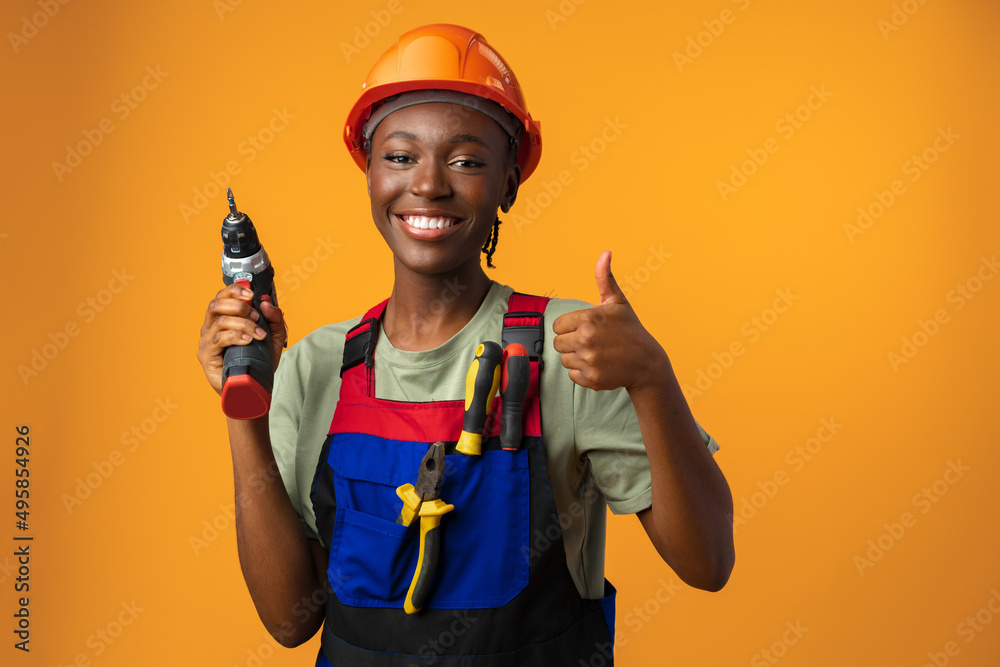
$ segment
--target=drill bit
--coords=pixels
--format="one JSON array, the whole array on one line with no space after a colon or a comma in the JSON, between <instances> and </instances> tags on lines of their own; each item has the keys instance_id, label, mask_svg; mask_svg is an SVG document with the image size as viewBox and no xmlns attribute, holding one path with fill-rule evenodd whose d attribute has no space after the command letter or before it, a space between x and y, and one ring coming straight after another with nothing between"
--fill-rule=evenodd
<instances>
[{"instance_id":1,"label":"drill bit","mask_svg":"<svg viewBox=\"0 0 1000 667\"><path fill-rule=\"evenodd\" d=\"M230 210L230 217L234 218L238 218L240 214L236 207L233 194L231 188L227 188L227 194L228 202Z\"/></svg>"}]
</instances>

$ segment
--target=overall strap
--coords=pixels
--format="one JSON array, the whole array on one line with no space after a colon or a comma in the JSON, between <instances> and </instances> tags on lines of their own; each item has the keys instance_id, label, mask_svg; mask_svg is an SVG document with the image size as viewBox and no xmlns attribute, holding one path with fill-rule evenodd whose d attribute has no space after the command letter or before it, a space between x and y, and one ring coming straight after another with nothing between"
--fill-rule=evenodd
<instances>
[{"instance_id":1,"label":"overall strap","mask_svg":"<svg viewBox=\"0 0 1000 667\"><path fill-rule=\"evenodd\" d=\"M527 295L515 292L510 297L508 303L508 310L503 319L502 348L511 343L519 343L525 347L533 364L532 369L535 370L535 364L539 371L543 368L542 355L544 336L544 312L549 298Z\"/></svg>"},{"instance_id":2,"label":"overall strap","mask_svg":"<svg viewBox=\"0 0 1000 667\"><path fill-rule=\"evenodd\" d=\"M374 374L373 370L375 345L377 341L380 319L388 301L388 298L367 311L360 323L348 331L346 335L342 366L340 373L343 386L353 393L362 393L361 389L364 388L364 395L374 398Z\"/></svg>"},{"instance_id":3,"label":"overall strap","mask_svg":"<svg viewBox=\"0 0 1000 667\"><path fill-rule=\"evenodd\" d=\"M531 383L528 395L537 395L539 373L543 368L542 353L544 342L544 312L549 298L516 293L509 297L507 313L503 317L502 348L511 343L519 343L525 347L528 353L531 367ZM379 322L387 303L388 298L367 311L360 323L347 332L340 375L345 386L353 393L359 393L371 397L375 395L373 366L374 362L374 351L378 336Z\"/></svg>"}]
</instances>

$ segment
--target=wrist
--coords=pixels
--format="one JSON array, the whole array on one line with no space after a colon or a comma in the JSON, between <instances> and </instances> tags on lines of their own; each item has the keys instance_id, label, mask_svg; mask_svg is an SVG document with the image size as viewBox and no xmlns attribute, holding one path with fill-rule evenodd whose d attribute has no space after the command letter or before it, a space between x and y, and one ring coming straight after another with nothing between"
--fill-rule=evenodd
<instances>
[{"instance_id":1,"label":"wrist","mask_svg":"<svg viewBox=\"0 0 1000 667\"><path fill-rule=\"evenodd\" d=\"M651 345L641 356L642 362L642 371L638 376L635 382L629 384L626 388L630 396L634 399L639 395L655 392L659 393L672 383L676 383L670 361L664 349L652 338Z\"/></svg>"}]
</instances>

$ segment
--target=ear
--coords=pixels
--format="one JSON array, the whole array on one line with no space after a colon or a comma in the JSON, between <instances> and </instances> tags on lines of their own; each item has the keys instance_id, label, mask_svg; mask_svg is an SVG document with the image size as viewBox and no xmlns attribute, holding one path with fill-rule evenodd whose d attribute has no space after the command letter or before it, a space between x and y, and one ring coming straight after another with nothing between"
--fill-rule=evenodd
<instances>
[{"instance_id":1,"label":"ear","mask_svg":"<svg viewBox=\"0 0 1000 667\"><path fill-rule=\"evenodd\" d=\"M372 192L372 185L370 172L371 162L369 156L365 171L366 175L367 191L369 198L371 198Z\"/></svg>"},{"instance_id":2,"label":"ear","mask_svg":"<svg viewBox=\"0 0 1000 667\"><path fill-rule=\"evenodd\" d=\"M501 195L501 200L500 207L503 213L507 213L515 202L521 179L521 169L519 164L516 163L508 169Z\"/></svg>"}]
</instances>

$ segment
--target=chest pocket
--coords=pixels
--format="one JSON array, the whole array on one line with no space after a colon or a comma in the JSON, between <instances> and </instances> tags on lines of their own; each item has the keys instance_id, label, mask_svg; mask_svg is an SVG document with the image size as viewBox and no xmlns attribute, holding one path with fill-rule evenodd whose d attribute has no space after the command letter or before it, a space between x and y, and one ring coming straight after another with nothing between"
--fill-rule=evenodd
<instances>
[{"instance_id":1,"label":"chest pocket","mask_svg":"<svg viewBox=\"0 0 1000 667\"><path fill-rule=\"evenodd\" d=\"M326 460L319 465L330 467L317 483L333 483L336 506L330 543L329 580L340 601L351 606L401 608L418 560L419 520L408 528L396 523L402 504L395 491L402 484L415 483L420 462L430 443L393 440L364 434L338 433L331 436ZM512 600L528 584L530 490L527 448L514 452L488 448L486 440L482 456L470 456L454 453L446 455L441 499L456 508L442 517L440 561L426 607L444 609L496 608ZM318 517L334 508L316 507ZM451 452L455 443L448 443Z\"/></svg>"}]
</instances>

